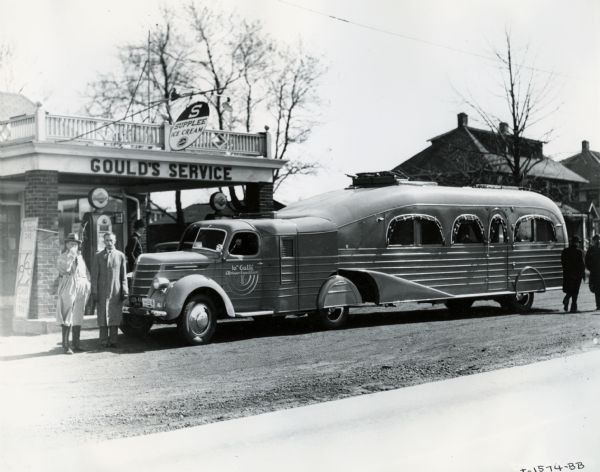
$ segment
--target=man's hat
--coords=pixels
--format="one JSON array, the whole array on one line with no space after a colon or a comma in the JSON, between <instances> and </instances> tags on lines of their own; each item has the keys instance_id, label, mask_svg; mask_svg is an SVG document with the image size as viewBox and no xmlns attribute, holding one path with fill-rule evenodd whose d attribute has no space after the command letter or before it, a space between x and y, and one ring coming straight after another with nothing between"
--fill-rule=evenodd
<instances>
[{"instance_id":1,"label":"man's hat","mask_svg":"<svg viewBox=\"0 0 600 472\"><path fill-rule=\"evenodd\" d=\"M573 236L571 239L572 242L575 243L580 243L581 241L580 237L578 236Z\"/></svg>"},{"instance_id":2,"label":"man's hat","mask_svg":"<svg viewBox=\"0 0 600 472\"><path fill-rule=\"evenodd\" d=\"M75 242L79 244L83 243L82 242L78 234L74 233L69 233L66 239L65 238L65 243L70 242Z\"/></svg>"},{"instance_id":3,"label":"man's hat","mask_svg":"<svg viewBox=\"0 0 600 472\"><path fill-rule=\"evenodd\" d=\"M145 223L143 219L139 219L135 221L133 225L134 230L145 228Z\"/></svg>"},{"instance_id":4,"label":"man's hat","mask_svg":"<svg viewBox=\"0 0 600 472\"><path fill-rule=\"evenodd\" d=\"M600 235L598 234L594 234L592 238L592 240L597 241L595 240L600 240Z\"/></svg>"}]
</instances>

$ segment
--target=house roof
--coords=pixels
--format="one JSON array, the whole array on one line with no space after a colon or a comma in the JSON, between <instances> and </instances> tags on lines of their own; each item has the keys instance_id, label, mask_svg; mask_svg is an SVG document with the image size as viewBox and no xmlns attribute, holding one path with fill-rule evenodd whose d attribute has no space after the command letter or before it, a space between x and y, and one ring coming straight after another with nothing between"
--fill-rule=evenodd
<instances>
[{"instance_id":1,"label":"house roof","mask_svg":"<svg viewBox=\"0 0 600 472\"><path fill-rule=\"evenodd\" d=\"M600 184L600 152L594 151L589 149L589 143L583 140L581 152L565 159L561 161L561 164L580 175L585 175L589 183L581 187L582 190L592 187L597 188Z\"/></svg>"},{"instance_id":2,"label":"house roof","mask_svg":"<svg viewBox=\"0 0 600 472\"><path fill-rule=\"evenodd\" d=\"M10 118L14 116L25 115L30 115L36 112L37 106L36 104L24 96L20 94L0 91L0 121L8 120Z\"/></svg>"},{"instance_id":3,"label":"house roof","mask_svg":"<svg viewBox=\"0 0 600 472\"><path fill-rule=\"evenodd\" d=\"M460 173L461 169L457 169L456 162L452 160L453 155L459 154L475 166L490 167L497 173L510 173L510 169L504 157L494 152L498 144L494 142L495 134L491 132L467 126L460 126L454 129L430 139L430 146L399 165L394 169L416 174L420 171L430 171L434 169L445 174L449 173ZM534 155L537 162L527 174L539 178L565 181L584 184L589 182L579 174L548 157L543 155L542 150L543 143L537 140L525 139L526 146L525 155ZM600 155L599 160L599 183L600 181ZM476 160L481 160L478 165Z\"/></svg>"}]
</instances>

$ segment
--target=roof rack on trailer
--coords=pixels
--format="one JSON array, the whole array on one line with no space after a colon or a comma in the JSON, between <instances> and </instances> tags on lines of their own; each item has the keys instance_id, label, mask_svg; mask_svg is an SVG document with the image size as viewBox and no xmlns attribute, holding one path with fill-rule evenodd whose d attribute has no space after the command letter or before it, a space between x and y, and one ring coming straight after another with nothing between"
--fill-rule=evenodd
<instances>
[{"instance_id":1,"label":"roof rack on trailer","mask_svg":"<svg viewBox=\"0 0 600 472\"><path fill-rule=\"evenodd\" d=\"M350 188L381 187L395 185L437 185L437 182L427 181L413 181L407 178L400 178L396 173L389 171L380 171L378 172L370 172L358 173L355 175L347 175L353 179Z\"/></svg>"},{"instance_id":2,"label":"roof rack on trailer","mask_svg":"<svg viewBox=\"0 0 600 472\"><path fill-rule=\"evenodd\" d=\"M234 215L232 219L273 219L277 216L275 211L265 211L267 212L245 213L239 213L238 215Z\"/></svg>"},{"instance_id":3,"label":"roof rack on trailer","mask_svg":"<svg viewBox=\"0 0 600 472\"><path fill-rule=\"evenodd\" d=\"M501 185L493 184L477 184L472 186L474 188L501 189L518 190L528 190L524 188L516 186Z\"/></svg>"}]
</instances>

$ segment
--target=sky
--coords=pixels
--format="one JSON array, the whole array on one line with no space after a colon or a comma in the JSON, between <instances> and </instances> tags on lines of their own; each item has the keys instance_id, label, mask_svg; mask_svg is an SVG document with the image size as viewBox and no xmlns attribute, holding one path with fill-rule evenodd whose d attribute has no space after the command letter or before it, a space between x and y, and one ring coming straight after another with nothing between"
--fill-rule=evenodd
<instances>
[{"instance_id":1,"label":"sky","mask_svg":"<svg viewBox=\"0 0 600 472\"><path fill-rule=\"evenodd\" d=\"M347 174L390 169L427 147L428 139L456 127L456 115L462 111L468 112L470 126L485 127L464 102L463 96L472 98L484 108L508 121L497 62L490 59L495 49L502 49L505 32L509 30L516 53L526 56L526 71L533 71L538 84L551 83L543 118L528 130L528 137L546 139L545 154L559 160L579 152L582 140L589 140L591 149L600 150L600 12L599 0L452 0L214 0L207 3L263 23L266 31L278 42L294 45L301 38L307 51L320 56L329 69L317 89L323 100L311 138L298 150L304 159L321 163L319 174L294 178L283 184L275 198L286 203L350 184ZM185 1L163 0L0 0L0 41L11 45L14 51L10 84L54 114L81 114L86 85L100 74L116 67L117 45L145 39L149 27L160 20L159 5L182 12ZM184 205L207 200L206 193L184 192ZM156 196L164 206L173 206L171 195Z\"/></svg>"}]
</instances>

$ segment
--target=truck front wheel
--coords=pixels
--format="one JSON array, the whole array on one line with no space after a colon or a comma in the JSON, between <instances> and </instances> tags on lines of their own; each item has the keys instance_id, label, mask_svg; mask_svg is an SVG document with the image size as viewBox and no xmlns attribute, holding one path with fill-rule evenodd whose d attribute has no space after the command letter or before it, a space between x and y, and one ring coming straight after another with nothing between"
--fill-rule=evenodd
<instances>
[{"instance_id":1,"label":"truck front wheel","mask_svg":"<svg viewBox=\"0 0 600 472\"><path fill-rule=\"evenodd\" d=\"M144 316L132 314L124 315L121 323L120 328L123 333L128 336L141 338L145 338L148 334L153 324L153 320L150 318Z\"/></svg>"},{"instance_id":2,"label":"truck front wheel","mask_svg":"<svg viewBox=\"0 0 600 472\"><path fill-rule=\"evenodd\" d=\"M187 344L194 345L200 345L209 343L215 331L216 327L217 315L214 301L209 296L203 295L196 295L189 300L186 304L178 322L178 330L181 337Z\"/></svg>"}]
</instances>

